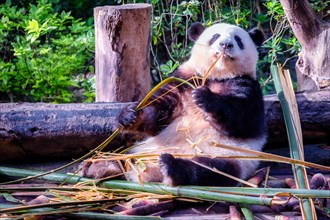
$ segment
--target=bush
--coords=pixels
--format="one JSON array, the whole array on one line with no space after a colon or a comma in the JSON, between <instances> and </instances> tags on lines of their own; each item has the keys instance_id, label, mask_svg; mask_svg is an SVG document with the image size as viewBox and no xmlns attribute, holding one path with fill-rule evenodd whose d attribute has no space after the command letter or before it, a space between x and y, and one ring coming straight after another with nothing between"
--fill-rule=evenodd
<instances>
[{"instance_id":1,"label":"bush","mask_svg":"<svg viewBox=\"0 0 330 220\"><path fill-rule=\"evenodd\" d=\"M269 69L270 64L275 61L283 63L294 72L294 64L301 46L294 36L286 19L281 5L278 0L241 0L237 1L219 0L202 1L198 0L177 1L151 0L97 0L93 1L81 0L33 0L29 1L21 0L13 0L18 7L8 1L0 6L1 21L0 26L0 56L4 58L0 62L0 102L2 95L6 93L9 101L31 101L64 102L80 101L75 94L83 92L85 101L94 101L95 80L89 72L93 72L92 62L94 43L92 8L103 4L151 3L153 7L152 30L151 60L152 76L158 81L174 71L180 64L188 58L192 43L187 40L187 29L194 21L199 21L208 26L220 21L238 25L246 29L257 26L262 29L268 38L260 51L260 59L258 65L258 75L266 95L274 90ZM319 15L325 18L329 17L328 1L310 0L311 4ZM61 12L65 10L73 10L76 16L84 19L90 27L80 20L72 17L70 13Z\"/></svg>"},{"instance_id":2,"label":"bush","mask_svg":"<svg viewBox=\"0 0 330 220\"><path fill-rule=\"evenodd\" d=\"M71 102L76 101L74 94L80 92L83 87L87 101L93 100L93 89L91 79L86 79L85 75L92 70L91 62L93 52L88 48L94 48L94 42L93 27L89 27L82 21L74 18L67 12L55 13L51 4L46 0L40 0L35 4L31 4L27 7L17 7L12 5L11 1L7 0L0 8L1 19L0 26L0 56L4 58L0 62L0 93L9 95L7 99L1 101L32 101L55 102Z\"/></svg>"}]
</instances>

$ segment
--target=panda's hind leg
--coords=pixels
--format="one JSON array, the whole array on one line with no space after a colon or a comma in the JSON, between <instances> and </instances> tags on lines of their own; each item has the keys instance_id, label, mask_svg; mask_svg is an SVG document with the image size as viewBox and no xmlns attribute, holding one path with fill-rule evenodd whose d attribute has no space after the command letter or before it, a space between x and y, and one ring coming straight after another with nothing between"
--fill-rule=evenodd
<instances>
[{"instance_id":1,"label":"panda's hind leg","mask_svg":"<svg viewBox=\"0 0 330 220\"><path fill-rule=\"evenodd\" d=\"M162 182L163 180L163 176L160 170L158 165L147 164L143 169L141 169L137 166L136 166L127 173L127 178L129 181L138 182Z\"/></svg>"},{"instance_id":2,"label":"panda's hind leg","mask_svg":"<svg viewBox=\"0 0 330 220\"><path fill-rule=\"evenodd\" d=\"M202 164L212 169L214 168L223 172L228 173L234 176L239 177L240 167L237 161L217 158L199 157L195 157L191 159L174 158L171 154L162 154L159 159L160 169L163 175L163 181L165 184L174 186L177 185L190 185L213 186L235 186L238 184L235 180L231 179L204 167L198 164ZM194 163L194 161L198 163Z\"/></svg>"},{"instance_id":3,"label":"panda's hind leg","mask_svg":"<svg viewBox=\"0 0 330 220\"><path fill-rule=\"evenodd\" d=\"M79 170L78 175L79 175L90 178L97 179L108 177L116 177L123 178L123 173L117 161L105 160L103 161L83 161L79 166Z\"/></svg>"}]
</instances>

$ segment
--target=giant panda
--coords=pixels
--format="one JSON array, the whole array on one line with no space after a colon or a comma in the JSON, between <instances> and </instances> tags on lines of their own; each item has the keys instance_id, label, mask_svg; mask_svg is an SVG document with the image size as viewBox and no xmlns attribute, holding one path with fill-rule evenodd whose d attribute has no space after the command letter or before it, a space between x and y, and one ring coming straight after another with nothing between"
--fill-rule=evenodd
<instances>
[{"instance_id":1,"label":"giant panda","mask_svg":"<svg viewBox=\"0 0 330 220\"><path fill-rule=\"evenodd\" d=\"M219 23L206 28L200 23L195 23L188 29L188 37L195 42L192 48L190 58L174 72L173 76L186 80L196 86L196 88L177 82L171 82L158 91L150 100L150 104L136 112L136 104L131 104L121 112L117 118L118 124L124 126L127 131L138 131L149 135L146 139L137 143L128 153L137 154L143 152L156 153L160 154L158 162L149 164L140 169L137 164L126 176L130 181L162 182L168 185L199 185L222 186L233 186L238 185L236 181L211 170L215 169L242 179L249 177L257 168L258 162L254 160L238 160L225 158L228 156L242 156L244 153L227 150L213 145L214 143L239 147L252 150L261 151L266 141L266 131L263 100L261 88L256 78L256 66L258 59L257 47L263 43L263 33L257 29L253 29L249 32L237 26L223 23ZM113 168L114 172L120 172L118 167ZM191 157L179 156L185 154Z\"/></svg>"}]
</instances>

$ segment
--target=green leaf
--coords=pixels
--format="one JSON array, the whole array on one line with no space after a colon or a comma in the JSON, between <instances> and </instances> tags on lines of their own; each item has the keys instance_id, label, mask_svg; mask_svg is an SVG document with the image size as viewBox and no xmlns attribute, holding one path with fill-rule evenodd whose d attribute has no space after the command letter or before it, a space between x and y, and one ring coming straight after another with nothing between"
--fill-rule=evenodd
<instances>
[{"instance_id":1,"label":"green leaf","mask_svg":"<svg viewBox=\"0 0 330 220\"><path fill-rule=\"evenodd\" d=\"M2 193L0 194L4 197L6 201L14 203L24 203L22 201L15 198L10 194L8 193Z\"/></svg>"},{"instance_id":2,"label":"green leaf","mask_svg":"<svg viewBox=\"0 0 330 220\"><path fill-rule=\"evenodd\" d=\"M32 19L32 20L28 22L28 26L26 28L28 31L28 33L39 33L40 31L38 22L34 19Z\"/></svg>"}]
</instances>

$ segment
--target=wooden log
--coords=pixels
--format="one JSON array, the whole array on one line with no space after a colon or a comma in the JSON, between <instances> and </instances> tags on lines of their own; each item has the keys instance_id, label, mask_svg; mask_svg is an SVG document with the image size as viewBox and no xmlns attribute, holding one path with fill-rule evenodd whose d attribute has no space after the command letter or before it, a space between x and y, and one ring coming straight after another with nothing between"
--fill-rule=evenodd
<instances>
[{"instance_id":1,"label":"wooden log","mask_svg":"<svg viewBox=\"0 0 330 220\"><path fill-rule=\"evenodd\" d=\"M127 103L108 103L74 104L16 103L0 104L0 161L3 161L21 158L44 157L50 157L73 158L88 152L108 137L114 129L115 118L121 108L127 105ZM307 93L297 93L297 99L305 143L330 143L330 90L324 90ZM287 139L285 127L279 101L275 95L265 96L265 107L269 136L268 141L268 145L278 147L284 147L286 143ZM122 146L124 140L134 141L134 139L141 137L125 134L121 134L108 148Z\"/></svg>"},{"instance_id":2,"label":"wooden log","mask_svg":"<svg viewBox=\"0 0 330 220\"><path fill-rule=\"evenodd\" d=\"M96 102L128 102L141 100L150 90L151 83L149 53L150 37L151 4L126 4L119 6L107 6L97 7L94 9L95 29L95 60L96 82Z\"/></svg>"},{"instance_id":3,"label":"wooden log","mask_svg":"<svg viewBox=\"0 0 330 220\"><path fill-rule=\"evenodd\" d=\"M0 161L9 161L13 159L33 159L33 157L46 158L68 158L77 157L86 153L104 141L111 134L114 129L114 120L120 109L128 104L116 103L70 104L58 104L58 105L42 103L7 103L0 105ZM111 146L121 146L123 143L121 138L130 139L130 135L121 135L113 142Z\"/></svg>"},{"instance_id":4,"label":"wooden log","mask_svg":"<svg viewBox=\"0 0 330 220\"><path fill-rule=\"evenodd\" d=\"M324 91L304 92L296 93L296 96L301 123L304 140L304 144L311 143L330 143L330 90L322 90ZM270 95L264 97L265 103L265 109L267 122L268 132L268 141L267 145L276 147L279 145L287 144L287 137L285 125L283 116L279 101L276 95Z\"/></svg>"}]
</instances>

